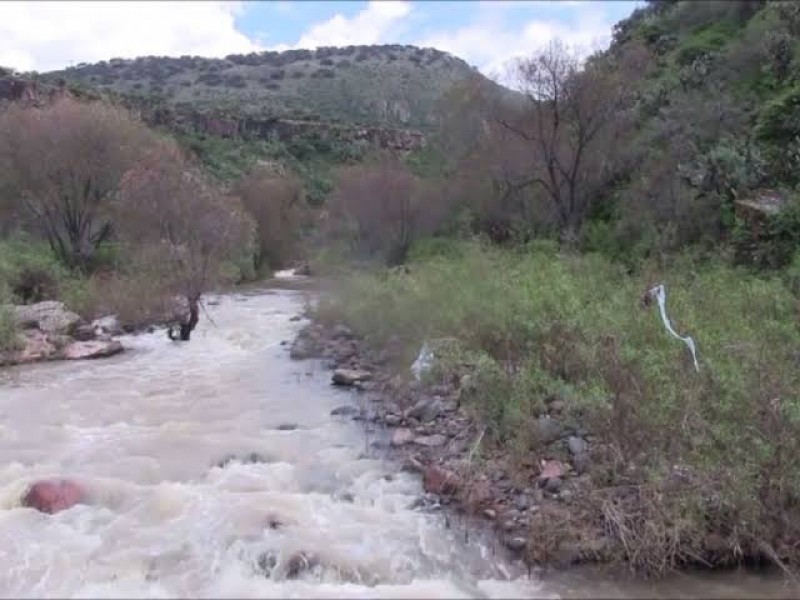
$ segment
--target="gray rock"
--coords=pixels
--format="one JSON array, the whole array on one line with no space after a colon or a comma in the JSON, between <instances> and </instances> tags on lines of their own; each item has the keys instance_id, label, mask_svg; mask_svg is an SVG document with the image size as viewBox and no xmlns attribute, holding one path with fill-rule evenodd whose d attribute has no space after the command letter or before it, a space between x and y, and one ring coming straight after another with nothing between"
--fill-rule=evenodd
<instances>
[{"instance_id":1,"label":"gray rock","mask_svg":"<svg viewBox=\"0 0 800 600\"><path fill-rule=\"evenodd\" d=\"M496 511L493 509L485 509L483 512L484 517L490 520L494 520L496 517Z\"/></svg>"},{"instance_id":2,"label":"gray rock","mask_svg":"<svg viewBox=\"0 0 800 600\"><path fill-rule=\"evenodd\" d=\"M441 403L431 398L421 398L407 413L407 417L415 418L424 423L434 420L441 412Z\"/></svg>"},{"instance_id":3,"label":"gray rock","mask_svg":"<svg viewBox=\"0 0 800 600\"><path fill-rule=\"evenodd\" d=\"M563 486L563 480L558 477L548 478L544 485L545 492L546 491L554 494L559 492Z\"/></svg>"},{"instance_id":4,"label":"gray rock","mask_svg":"<svg viewBox=\"0 0 800 600\"><path fill-rule=\"evenodd\" d=\"M575 456L583 454L587 451L588 447L587 443L581 438L577 436L570 436L567 440L568 447L571 454Z\"/></svg>"},{"instance_id":5,"label":"gray rock","mask_svg":"<svg viewBox=\"0 0 800 600\"><path fill-rule=\"evenodd\" d=\"M352 330L348 327L340 324L334 327L331 335L332 339L350 339L354 338L354 334Z\"/></svg>"},{"instance_id":6,"label":"gray rock","mask_svg":"<svg viewBox=\"0 0 800 600\"><path fill-rule=\"evenodd\" d=\"M302 360L314 357L318 354L318 350L316 344L310 339L302 337L298 337L292 344L290 350L290 358L293 360Z\"/></svg>"},{"instance_id":7,"label":"gray rock","mask_svg":"<svg viewBox=\"0 0 800 600\"><path fill-rule=\"evenodd\" d=\"M572 500L573 496L573 492L569 489L565 489L560 492L559 497L563 502L568 503Z\"/></svg>"},{"instance_id":8,"label":"gray rock","mask_svg":"<svg viewBox=\"0 0 800 600\"><path fill-rule=\"evenodd\" d=\"M415 457L408 457L402 467L402 470L409 472L416 473L421 473L425 470L425 466Z\"/></svg>"},{"instance_id":9,"label":"gray rock","mask_svg":"<svg viewBox=\"0 0 800 600\"><path fill-rule=\"evenodd\" d=\"M90 341L96 338L96 331L91 324L85 323L81 323L74 327L72 335L77 341Z\"/></svg>"},{"instance_id":10,"label":"gray rock","mask_svg":"<svg viewBox=\"0 0 800 600\"><path fill-rule=\"evenodd\" d=\"M92 321L91 325L97 335L103 335L118 336L124 333L120 323L117 317L113 315L109 315Z\"/></svg>"},{"instance_id":11,"label":"gray rock","mask_svg":"<svg viewBox=\"0 0 800 600\"><path fill-rule=\"evenodd\" d=\"M397 415L391 413L384 416L383 422L387 425L393 427L399 426L403 420Z\"/></svg>"},{"instance_id":12,"label":"gray rock","mask_svg":"<svg viewBox=\"0 0 800 600\"><path fill-rule=\"evenodd\" d=\"M368 371L353 369L336 369L332 376L332 381L334 385L345 386L352 386L360 382L367 381L372 376Z\"/></svg>"},{"instance_id":13,"label":"gray rock","mask_svg":"<svg viewBox=\"0 0 800 600\"><path fill-rule=\"evenodd\" d=\"M419 445L427 447L439 447L444 445L447 441L447 437L441 434L432 434L434 435L423 436L419 436L413 442Z\"/></svg>"},{"instance_id":14,"label":"gray rock","mask_svg":"<svg viewBox=\"0 0 800 600\"><path fill-rule=\"evenodd\" d=\"M284 424L279 424L276 429L280 431L291 431L296 430L298 426L296 424L292 423L282 423Z\"/></svg>"},{"instance_id":15,"label":"gray rock","mask_svg":"<svg viewBox=\"0 0 800 600\"><path fill-rule=\"evenodd\" d=\"M350 405L344 405L333 409L330 414L333 416L352 416L356 415L360 413L360 409L358 407Z\"/></svg>"},{"instance_id":16,"label":"gray rock","mask_svg":"<svg viewBox=\"0 0 800 600\"><path fill-rule=\"evenodd\" d=\"M516 497L515 501L515 505L518 510L523 511L527 510L531 506L531 501L529 497L525 494L521 494Z\"/></svg>"},{"instance_id":17,"label":"gray rock","mask_svg":"<svg viewBox=\"0 0 800 600\"><path fill-rule=\"evenodd\" d=\"M524 537L518 536L507 536L504 540L505 545L511 550L515 552L520 552L525 549L527 545L527 541Z\"/></svg>"},{"instance_id":18,"label":"gray rock","mask_svg":"<svg viewBox=\"0 0 800 600\"><path fill-rule=\"evenodd\" d=\"M561 425L556 420L542 414L537 421L537 426L539 437L543 444L547 444L557 440L561 437L562 431Z\"/></svg>"},{"instance_id":19,"label":"gray rock","mask_svg":"<svg viewBox=\"0 0 800 600\"><path fill-rule=\"evenodd\" d=\"M575 471L579 476L589 471L591 467L591 462L590 455L586 452L573 456L573 463Z\"/></svg>"},{"instance_id":20,"label":"gray rock","mask_svg":"<svg viewBox=\"0 0 800 600\"><path fill-rule=\"evenodd\" d=\"M20 326L36 322L39 329L47 333L56 334L71 334L73 329L81 320L79 315L68 310L62 302L56 301L45 301L33 305L15 306L14 311L15 322Z\"/></svg>"}]
</instances>

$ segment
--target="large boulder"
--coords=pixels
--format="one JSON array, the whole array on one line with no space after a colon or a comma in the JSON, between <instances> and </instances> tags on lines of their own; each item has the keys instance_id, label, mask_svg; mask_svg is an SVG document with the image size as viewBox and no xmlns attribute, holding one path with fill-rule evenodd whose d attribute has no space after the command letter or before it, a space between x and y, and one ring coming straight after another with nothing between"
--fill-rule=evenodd
<instances>
[{"instance_id":1,"label":"large boulder","mask_svg":"<svg viewBox=\"0 0 800 600\"><path fill-rule=\"evenodd\" d=\"M81 322L80 316L68 310L62 302L56 301L45 301L39 303L14 307L15 321L19 327L28 328L34 323L41 331L51 334L71 334L73 329Z\"/></svg>"},{"instance_id":2,"label":"large boulder","mask_svg":"<svg viewBox=\"0 0 800 600\"><path fill-rule=\"evenodd\" d=\"M332 376L332 381L334 385L343 386L352 386L358 383L366 381L371 378L370 372L362 370L352 369L336 369Z\"/></svg>"},{"instance_id":3,"label":"large boulder","mask_svg":"<svg viewBox=\"0 0 800 600\"><path fill-rule=\"evenodd\" d=\"M121 352L125 349L118 340L95 340L93 341L76 341L68 344L63 351L63 357L68 360L93 359L109 357Z\"/></svg>"},{"instance_id":4,"label":"large boulder","mask_svg":"<svg viewBox=\"0 0 800 600\"><path fill-rule=\"evenodd\" d=\"M48 514L52 514L70 508L75 505L84 502L86 495L83 489L77 483L67 480L44 480L33 483L22 498L22 505Z\"/></svg>"}]
</instances>

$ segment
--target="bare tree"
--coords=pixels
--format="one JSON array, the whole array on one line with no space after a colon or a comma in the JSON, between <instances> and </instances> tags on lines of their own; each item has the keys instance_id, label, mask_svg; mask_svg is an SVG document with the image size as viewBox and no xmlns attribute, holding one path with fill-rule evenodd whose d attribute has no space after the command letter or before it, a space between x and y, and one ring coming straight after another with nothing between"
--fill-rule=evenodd
<instances>
[{"instance_id":1,"label":"bare tree","mask_svg":"<svg viewBox=\"0 0 800 600\"><path fill-rule=\"evenodd\" d=\"M343 168L340 172L337 186L330 199L332 220L340 235L344 235L355 251L371 255L379 254L389 265L402 264L413 241L424 232L431 232L445 215L441 204L431 190L400 164L385 161L377 165L361 165Z\"/></svg>"},{"instance_id":2,"label":"bare tree","mask_svg":"<svg viewBox=\"0 0 800 600\"><path fill-rule=\"evenodd\" d=\"M97 248L111 237L112 227L109 209L123 173L131 167L155 141L155 135L124 111L104 103L80 103L67 98L42 109L13 106L0 115L0 168L6 193L23 207L35 226L41 230L57 257L70 268L85 269L90 267Z\"/></svg>"},{"instance_id":3,"label":"bare tree","mask_svg":"<svg viewBox=\"0 0 800 600\"><path fill-rule=\"evenodd\" d=\"M201 296L209 287L223 281L225 261L231 261L251 244L254 226L237 198L224 196L198 173L187 165L180 151L170 145L149 155L123 177L117 211L122 239L137 251L139 257L172 281L173 289L184 298L187 304L187 312L179 322L177 335L170 329L170 338L187 341L198 322Z\"/></svg>"},{"instance_id":4,"label":"bare tree","mask_svg":"<svg viewBox=\"0 0 800 600\"><path fill-rule=\"evenodd\" d=\"M577 54L555 40L539 54L516 63L516 76L528 102L520 109L508 109L495 120L509 136L523 142L526 148L527 169L522 174L516 165L506 177L506 195L510 196L534 185L543 190L555 213L559 229L565 241L574 241L589 210L592 189L607 170L609 159L613 152L618 123L624 119L623 112L629 89L621 69L607 63L613 58L607 56L605 64L595 58L582 66Z\"/></svg>"},{"instance_id":5,"label":"bare tree","mask_svg":"<svg viewBox=\"0 0 800 600\"><path fill-rule=\"evenodd\" d=\"M258 246L255 266L258 270L264 264L274 269L284 267L286 263L297 250L297 240L302 221L307 211L302 185L295 177L280 177L263 170L254 170L236 184L235 189L236 195L241 198L243 205L256 224Z\"/></svg>"}]
</instances>

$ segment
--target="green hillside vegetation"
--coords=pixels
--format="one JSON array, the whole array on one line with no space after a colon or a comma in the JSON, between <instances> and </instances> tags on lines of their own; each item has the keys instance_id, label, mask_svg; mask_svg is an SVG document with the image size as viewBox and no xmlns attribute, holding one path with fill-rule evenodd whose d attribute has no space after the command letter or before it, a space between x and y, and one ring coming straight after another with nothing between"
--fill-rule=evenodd
<instances>
[{"instance_id":1,"label":"green hillside vegetation","mask_svg":"<svg viewBox=\"0 0 800 600\"><path fill-rule=\"evenodd\" d=\"M533 519L527 549L530 560L547 560L568 547L582 560L621 561L638 574L661 575L683 566L719 567L768 562L793 570L800 562L800 472L792 459L800 432L797 351L800 334L800 151L800 4L741 1L652 1L615 26L613 44L580 66L571 51L556 43L519 64L528 100L511 104L476 78L460 82L445 99L449 110L430 143L446 159L436 175L418 183L387 172L381 185L368 176L341 179L329 201L351 217L350 253L362 260L373 246L377 224L392 247L370 252L391 267L404 255L407 269L374 267L337 277L334 293L317 309L320 320L345 322L381 349L389 340L405 370L426 339L439 357L430 383L469 379L461 397L487 432L489 447L504 448L509 473L526 473L524 465L565 455L560 445L541 440L536 424L558 400L563 426L590 432L594 464L587 479L578 476L560 510ZM685 346L669 336L646 292L659 282L667 285L669 312L677 330L694 336L701 368L696 373ZM393 207L378 218L368 204L377 196ZM330 264L331 253L319 258L320 269ZM431 210L433 198L444 210Z\"/></svg>"},{"instance_id":2,"label":"green hillside vegetation","mask_svg":"<svg viewBox=\"0 0 800 600\"><path fill-rule=\"evenodd\" d=\"M160 98L172 104L187 103L199 110L226 110L241 116L311 118L334 121L427 129L434 125L434 105L450 85L470 75L474 71L463 61L438 50L396 45L380 46L356 46L231 55L222 60L186 56L178 58L145 57L132 60L114 59L95 64L86 64L46 74L48 78L63 78L68 81L126 94Z\"/></svg>"}]
</instances>

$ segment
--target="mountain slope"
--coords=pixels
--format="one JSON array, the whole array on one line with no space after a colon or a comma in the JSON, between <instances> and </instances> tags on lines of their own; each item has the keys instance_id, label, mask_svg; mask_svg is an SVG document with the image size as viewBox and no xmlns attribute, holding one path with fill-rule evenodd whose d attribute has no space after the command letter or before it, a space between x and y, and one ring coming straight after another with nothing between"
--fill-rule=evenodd
<instances>
[{"instance_id":1,"label":"mountain slope","mask_svg":"<svg viewBox=\"0 0 800 600\"><path fill-rule=\"evenodd\" d=\"M222 111L239 116L299 118L430 130L435 124L436 104L452 84L475 74L475 70L462 60L437 50L395 45L379 46L355 46L234 55L221 59L193 57L143 57L132 60L116 59L89 65L85 64L45 74L48 79L62 78L73 84L81 84L128 95L160 98L174 105L188 105L199 111Z\"/></svg>"}]
</instances>

